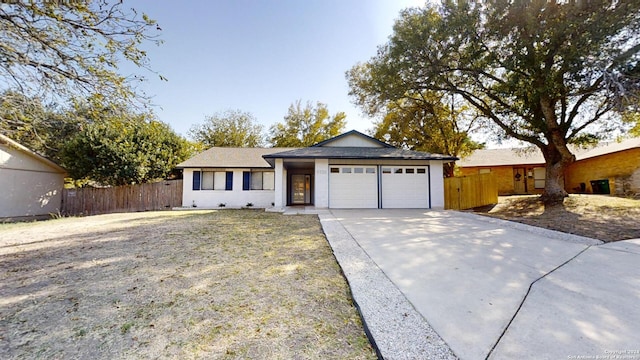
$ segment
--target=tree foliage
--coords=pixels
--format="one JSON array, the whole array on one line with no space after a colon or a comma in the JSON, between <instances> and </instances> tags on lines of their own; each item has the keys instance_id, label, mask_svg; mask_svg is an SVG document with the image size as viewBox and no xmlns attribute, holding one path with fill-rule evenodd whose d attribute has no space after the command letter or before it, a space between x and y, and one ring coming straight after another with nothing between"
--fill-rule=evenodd
<instances>
[{"instance_id":1,"label":"tree foliage","mask_svg":"<svg viewBox=\"0 0 640 360\"><path fill-rule=\"evenodd\" d=\"M86 98L93 96L103 98L129 100L139 97L131 86L130 80L140 80L141 77L128 78L118 73L118 66L124 61L148 69L147 53L139 47L146 42L159 43L155 35L156 31L160 30L155 21L127 6L121 1L102 0L82 1L15 0L3 2L0 6L0 83L7 88L16 89L29 97L37 95L67 99L78 97Z\"/></svg>"},{"instance_id":2,"label":"tree foliage","mask_svg":"<svg viewBox=\"0 0 640 360\"><path fill-rule=\"evenodd\" d=\"M315 108L310 101L303 107L299 99L297 102L289 107L287 115L284 118L284 123L277 123L271 126L269 142L275 147L307 147L336 136L343 132L346 122L346 115L343 111L331 116L326 104L317 102Z\"/></svg>"},{"instance_id":3,"label":"tree foliage","mask_svg":"<svg viewBox=\"0 0 640 360\"><path fill-rule=\"evenodd\" d=\"M540 148L547 162L544 201L559 202L566 194L563 185L564 169L576 159L567 146L598 126L602 132L615 124L613 110L620 106L620 99L637 89L640 66L640 2L631 0L551 1L526 0L518 1L487 0L482 2L445 0L439 7L429 5L421 9L408 9L402 12L388 43L379 47L378 54L367 62L354 66L347 74L352 97L366 112L373 114L399 99L416 96L426 90L452 94L463 99L485 117L492 120L504 135L528 142Z\"/></svg>"},{"instance_id":4,"label":"tree foliage","mask_svg":"<svg viewBox=\"0 0 640 360\"><path fill-rule=\"evenodd\" d=\"M471 114L464 114L467 109L463 106L456 107L454 103L446 104L442 96L433 92L424 92L418 97L406 98L393 102L388 103L383 119L375 124L373 136L395 146L408 149L461 157L468 155L477 149L483 148L484 144L473 141L469 136L470 131L477 127L477 118ZM445 164L445 173L448 177L453 175L454 163Z\"/></svg>"},{"instance_id":5,"label":"tree foliage","mask_svg":"<svg viewBox=\"0 0 640 360\"><path fill-rule=\"evenodd\" d=\"M189 132L191 138L207 147L259 147L264 145L263 126L257 122L256 118L250 113L237 110L229 110L222 113L217 113L211 116L207 116L204 123L192 126Z\"/></svg>"},{"instance_id":6,"label":"tree foliage","mask_svg":"<svg viewBox=\"0 0 640 360\"><path fill-rule=\"evenodd\" d=\"M623 115L623 119L632 126L632 127L629 132L632 136L639 137L640 137L640 112L628 112Z\"/></svg>"},{"instance_id":7,"label":"tree foliage","mask_svg":"<svg viewBox=\"0 0 640 360\"><path fill-rule=\"evenodd\" d=\"M30 98L20 93L10 91L6 91L0 95L0 132L19 142L34 151L59 163L59 152L64 141L77 132L78 126L76 117L57 106L50 104L45 104L40 98Z\"/></svg>"},{"instance_id":8,"label":"tree foliage","mask_svg":"<svg viewBox=\"0 0 640 360\"><path fill-rule=\"evenodd\" d=\"M69 141L64 144L60 155L63 166L72 178L77 180L88 179L102 184L115 186L136 183L143 183L165 178L176 166L188 156L188 144L167 125L144 114L135 114L125 110L114 112L104 112L99 118L89 119L79 132Z\"/></svg>"}]
</instances>

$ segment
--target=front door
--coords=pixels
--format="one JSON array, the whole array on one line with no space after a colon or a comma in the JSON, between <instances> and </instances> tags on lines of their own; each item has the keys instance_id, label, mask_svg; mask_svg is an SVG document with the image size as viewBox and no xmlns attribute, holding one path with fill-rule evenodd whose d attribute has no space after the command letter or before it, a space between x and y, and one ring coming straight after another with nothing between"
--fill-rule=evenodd
<instances>
[{"instance_id":1,"label":"front door","mask_svg":"<svg viewBox=\"0 0 640 360\"><path fill-rule=\"evenodd\" d=\"M515 168L513 169L514 181L514 193L517 194L526 194L527 192L526 181L526 169L524 168Z\"/></svg>"},{"instance_id":2,"label":"front door","mask_svg":"<svg viewBox=\"0 0 640 360\"><path fill-rule=\"evenodd\" d=\"M291 175L291 203L294 205L302 205L310 203L311 185L311 175Z\"/></svg>"}]
</instances>

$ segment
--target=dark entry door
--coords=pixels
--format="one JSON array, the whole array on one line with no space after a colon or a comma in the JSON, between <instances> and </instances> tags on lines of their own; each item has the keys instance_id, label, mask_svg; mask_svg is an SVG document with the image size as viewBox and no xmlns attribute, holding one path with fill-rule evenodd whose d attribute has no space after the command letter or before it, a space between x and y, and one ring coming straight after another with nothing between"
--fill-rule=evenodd
<instances>
[{"instance_id":1,"label":"dark entry door","mask_svg":"<svg viewBox=\"0 0 640 360\"><path fill-rule=\"evenodd\" d=\"M291 175L291 203L295 205L301 205L310 203L311 186L311 175Z\"/></svg>"}]
</instances>

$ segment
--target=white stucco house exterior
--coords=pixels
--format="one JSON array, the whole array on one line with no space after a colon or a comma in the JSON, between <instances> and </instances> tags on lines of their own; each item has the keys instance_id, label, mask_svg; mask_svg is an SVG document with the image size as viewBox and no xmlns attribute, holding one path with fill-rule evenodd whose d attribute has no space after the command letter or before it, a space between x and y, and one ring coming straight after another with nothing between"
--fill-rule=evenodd
<instances>
[{"instance_id":1,"label":"white stucco house exterior","mask_svg":"<svg viewBox=\"0 0 640 360\"><path fill-rule=\"evenodd\" d=\"M46 215L58 212L61 207L62 193L66 171L53 162L41 156L4 135L0 134L0 219L5 218L16 219Z\"/></svg>"},{"instance_id":2,"label":"white stucco house exterior","mask_svg":"<svg viewBox=\"0 0 640 360\"><path fill-rule=\"evenodd\" d=\"M307 148L231 148L213 147L177 165L183 170L184 185L183 192L183 207L216 208L223 204L227 207L252 207L282 209L288 206L304 205L319 208L444 208L443 163L458 160L451 156L399 149L356 131L351 131Z\"/></svg>"}]
</instances>

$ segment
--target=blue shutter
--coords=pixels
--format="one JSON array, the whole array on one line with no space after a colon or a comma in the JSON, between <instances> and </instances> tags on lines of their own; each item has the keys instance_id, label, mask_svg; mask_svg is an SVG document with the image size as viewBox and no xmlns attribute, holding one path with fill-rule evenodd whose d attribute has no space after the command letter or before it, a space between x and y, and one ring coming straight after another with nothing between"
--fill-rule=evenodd
<instances>
[{"instance_id":1,"label":"blue shutter","mask_svg":"<svg viewBox=\"0 0 640 360\"><path fill-rule=\"evenodd\" d=\"M193 174L192 190L200 190L201 178L201 172L199 171L194 171Z\"/></svg>"},{"instance_id":2,"label":"blue shutter","mask_svg":"<svg viewBox=\"0 0 640 360\"><path fill-rule=\"evenodd\" d=\"M226 177L225 190L232 190L233 188L233 172L231 171L227 171L226 173Z\"/></svg>"},{"instance_id":3,"label":"blue shutter","mask_svg":"<svg viewBox=\"0 0 640 360\"><path fill-rule=\"evenodd\" d=\"M250 190L250 185L251 173L247 171L246 171L244 172L243 173L243 190Z\"/></svg>"}]
</instances>

